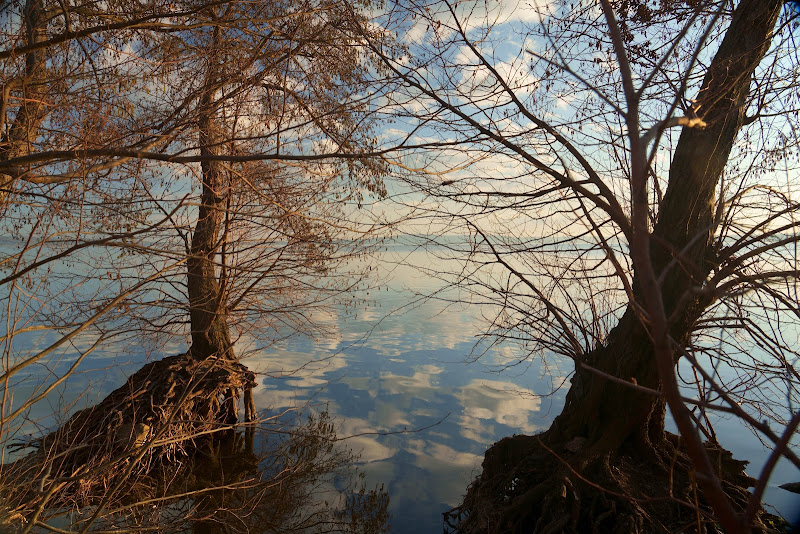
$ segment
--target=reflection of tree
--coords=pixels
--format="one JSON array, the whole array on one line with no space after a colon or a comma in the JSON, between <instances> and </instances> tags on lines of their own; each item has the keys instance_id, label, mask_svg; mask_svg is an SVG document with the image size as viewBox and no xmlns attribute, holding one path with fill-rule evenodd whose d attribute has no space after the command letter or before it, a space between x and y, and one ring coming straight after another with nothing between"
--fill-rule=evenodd
<instances>
[{"instance_id":1,"label":"reflection of tree","mask_svg":"<svg viewBox=\"0 0 800 534\"><path fill-rule=\"evenodd\" d=\"M296 416L287 421L285 414L262 420L258 426L248 426L243 431L221 423L212 434L194 437L194 447L182 451L170 446L170 439L144 438L143 443L117 439L118 455L112 459L91 447L84 446L81 457L85 462L77 476L55 471L54 467L66 452L45 454L41 451L15 463L7 473L29 482L14 486L28 489L7 497L9 504L17 504L14 511L31 518L30 509L39 512L29 527L67 521L70 526L103 531L118 530L211 533L244 532L384 532L388 522L388 496L382 489L368 490L353 466L357 456L336 444L337 438L334 426L326 412L319 415ZM127 469L135 461L138 467L132 473ZM107 488L120 483L111 494ZM141 450L149 451L142 462ZM163 435L156 428L150 434ZM38 509L45 502L47 509Z\"/></svg>"}]
</instances>

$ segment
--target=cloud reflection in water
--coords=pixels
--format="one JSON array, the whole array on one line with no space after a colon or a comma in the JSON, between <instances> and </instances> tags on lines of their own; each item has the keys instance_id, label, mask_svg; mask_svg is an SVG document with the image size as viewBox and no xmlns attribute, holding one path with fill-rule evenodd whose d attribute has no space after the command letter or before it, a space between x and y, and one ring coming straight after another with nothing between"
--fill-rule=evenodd
<instances>
[{"instance_id":1,"label":"cloud reflection in water","mask_svg":"<svg viewBox=\"0 0 800 534\"><path fill-rule=\"evenodd\" d=\"M278 410L309 403L324 405L340 422L339 436L354 436L345 442L360 454L370 484L385 484L390 494L393 532L441 532L441 512L457 504L478 469L486 448L499 438L514 433L530 433L547 425L553 414L546 410L547 419L541 418L542 401L536 394L550 394L550 383L541 380L538 366L534 362L528 372L514 372L513 383L479 364L467 364L482 326L476 308L430 300L385 317L387 313L412 300L419 273L400 265L388 290L373 292L371 307L355 319L341 318L336 328L338 344L329 339L318 345L307 340L289 340L279 349L272 348L248 359L247 365L266 374L256 394L257 407ZM520 349L500 344L486 348L485 360L493 365L522 357ZM428 430L416 431L442 421ZM376 328L375 320L384 317Z\"/></svg>"}]
</instances>

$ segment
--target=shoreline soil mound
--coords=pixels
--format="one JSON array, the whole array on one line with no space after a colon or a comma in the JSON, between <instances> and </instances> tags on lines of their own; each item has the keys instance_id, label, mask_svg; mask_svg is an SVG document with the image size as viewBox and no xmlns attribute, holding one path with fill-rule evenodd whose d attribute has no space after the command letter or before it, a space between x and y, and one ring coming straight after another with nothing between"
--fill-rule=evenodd
<instances>
[{"instance_id":1,"label":"shoreline soil mound","mask_svg":"<svg viewBox=\"0 0 800 534\"><path fill-rule=\"evenodd\" d=\"M482 465L482 472L470 485L461 505L445 513L445 531L464 534L489 533L607 533L620 534L696 532L709 534L722 532L694 479L690 460L681 446L679 437L668 433L658 450L623 450L609 454L598 454L581 439L557 442L546 433L534 436L518 435L500 440L487 450ZM707 443L706 447L717 466L725 490L740 511L745 509L754 480L743 471L748 462L735 460L728 451L716 444ZM761 509L751 531L775 533L786 532L789 524Z\"/></svg>"},{"instance_id":2,"label":"shoreline soil mound","mask_svg":"<svg viewBox=\"0 0 800 534\"><path fill-rule=\"evenodd\" d=\"M31 493L42 493L55 479L60 481L59 499L82 505L89 504L105 495L111 486L146 475L159 466L190 455L221 430L229 429L237 422L238 400L244 394L245 418L249 422L255 417L251 390L255 385L255 374L240 362L214 358L198 360L182 354L163 358L145 365L97 405L77 412L56 430L29 443L38 450L7 466L6 474L18 481L13 486L23 493L12 499L18 502L33 502Z\"/></svg>"}]
</instances>

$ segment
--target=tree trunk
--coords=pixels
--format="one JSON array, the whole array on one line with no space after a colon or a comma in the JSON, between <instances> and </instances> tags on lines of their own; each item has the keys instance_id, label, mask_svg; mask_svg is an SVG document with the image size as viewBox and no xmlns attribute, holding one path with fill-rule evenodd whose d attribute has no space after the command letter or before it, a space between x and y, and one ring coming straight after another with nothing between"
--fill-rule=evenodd
<instances>
[{"instance_id":1,"label":"tree trunk","mask_svg":"<svg viewBox=\"0 0 800 534\"><path fill-rule=\"evenodd\" d=\"M664 419L664 405L660 398L612 381L585 368L577 367L567 394L564 409L554 422L550 430L552 438L565 441L577 437L584 438L600 451L617 451L627 442L634 446L650 443L652 439L662 439ZM658 374L653 358L653 350L646 332L637 318L629 309L611 333L605 345L589 354L581 364L647 388L658 389Z\"/></svg>"},{"instance_id":2,"label":"tree trunk","mask_svg":"<svg viewBox=\"0 0 800 534\"><path fill-rule=\"evenodd\" d=\"M664 277L662 292L666 315L676 319L671 325L670 333L680 344L687 341L696 322L710 303L710 299L687 298L692 288L700 286L718 260L710 258L709 250L714 230L715 192L737 135L743 122L752 73L768 51L772 36L783 2L779 0L744 0L737 7L722 43L707 72L695 104L696 113L707 123L707 128L685 128L681 134L670 168L669 182L651 239L653 270ZM584 369L579 365L567 398L566 408L553 424L553 430L564 437L583 436L592 441L602 439L602 445L614 450L632 437L639 444L663 432L664 408L658 397L639 392ZM629 307L602 347L589 354L583 363L610 375L653 389L660 388L651 343L645 330L633 309ZM638 283L634 280L634 293L638 294Z\"/></svg>"},{"instance_id":3,"label":"tree trunk","mask_svg":"<svg viewBox=\"0 0 800 534\"><path fill-rule=\"evenodd\" d=\"M222 241L220 229L225 211L229 187L222 162L204 158L201 164L202 192L197 221L192 237L188 262L188 274L187 287L189 300L192 343L190 354L196 359L205 359L216 355L233 359L232 345L227 322L226 299L219 281L216 268ZM200 153L205 157L218 155L221 145L220 134L216 118L217 105L214 95L218 85L214 66L212 64L201 99L198 124ZM219 30L215 27L211 50L216 50Z\"/></svg>"},{"instance_id":4,"label":"tree trunk","mask_svg":"<svg viewBox=\"0 0 800 534\"><path fill-rule=\"evenodd\" d=\"M7 131L0 142L0 161L6 161L30 153L39 133L39 129L48 112L46 101L46 87L47 79L45 49L40 49L27 52L24 75L0 86L0 132ZM47 18L43 11L42 0L27 0L24 9L26 28L25 36L27 46L46 40ZM0 208L5 204L5 200L13 188L17 175L0 173ZM11 92L20 92L22 96L20 104L13 122L7 130L4 123L7 115Z\"/></svg>"},{"instance_id":5,"label":"tree trunk","mask_svg":"<svg viewBox=\"0 0 800 534\"><path fill-rule=\"evenodd\" d=\"M216 355L232 357L231 344L225 309L225 301L217 276L216 267L220 246L220 227L225 207L225 179L219 161L205 161L201 164L202 174L202 187L201 204L198 209L198 219L193 232L188 263L188 278L187 285L189 301L192 342L191 353L194 358L203 359ZM216 153L214 129L215 121L205 114L200 122L201 155L211 155Z\"/></svg>"}]
</instances>

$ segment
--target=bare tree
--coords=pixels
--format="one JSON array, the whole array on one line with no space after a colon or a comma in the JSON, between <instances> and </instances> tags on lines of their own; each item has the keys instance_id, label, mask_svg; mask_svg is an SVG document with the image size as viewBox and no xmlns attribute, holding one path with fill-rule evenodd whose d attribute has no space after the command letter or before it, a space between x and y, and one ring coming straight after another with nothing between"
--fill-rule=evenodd
<instances>
[{"instance_id":1,"label":"bare tree","mask_svg":"<svg viewBox=\"0 0 800 534\"><path fill-rule=\"evenodd\" d=\"M409 181L430 196L427 203L442 232L468 234L470 240L449 249L467 260L454 282L499 304L488 334L523 344L530 358L568 357L575 363L565 406L546 433L502 439L487 451L481 475L472 483L463 502L446 520L453 530L467 532L649 532L653 531L742 532L771 527L772 518L762 513L761 498L777 459L783 455L800 468L800 460L788 442L800 424L796 335L798 330L796 155L797 140L793 123L797 110L796 14L780 1L698 2L666 1L654 3L601 1L557 2L503 14L503 5L430 2L399 6L386 16L412 37L406 56L373 47L405 86L395 100L416 128L402 143L412 154L404 165ZM774 451L755 480L717 442L711 422L716 411L742 418ZM681 435L664 432L667 407Z\"/></svg>"}]
</instances>

